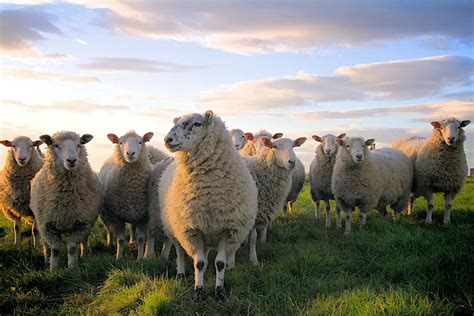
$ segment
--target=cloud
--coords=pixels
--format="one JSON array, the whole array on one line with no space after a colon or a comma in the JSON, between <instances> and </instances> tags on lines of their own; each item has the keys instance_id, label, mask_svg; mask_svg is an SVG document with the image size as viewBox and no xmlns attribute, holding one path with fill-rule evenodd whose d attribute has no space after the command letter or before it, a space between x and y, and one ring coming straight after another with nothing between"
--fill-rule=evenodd
<instances>
[{"instance_id":1,"label":"cloud","mask_svg":"<svg viewBox=\"0 0 474 316\"><path fill-rule=\"evenodd\" d=\"M468 43L473 41L472 24L473 3L469 0L443 1L393 1L381 4L373 0L352 1L347 0L293 1L284 1L258 2L254 1L200 2L149 1L141 0L127 2L108 0L89 1L74 0L89 7L108 9L103 22L104 26L123 33L153 38L198 42L205 46L241 53L259 53L269 51L301 51L334 44L348 46L361 45L373 42L419 37L427 41L432 37L436 39L446 38L445 43L450 40Z\"/></svg>"},{"instance_id":2,"label":"cloud","mask_svg":"<svg viewBox=\"0 0 474 316\"><path fill-rule=\"evenodd\" d=\"M49 34L63 36L62 31L55 26L54 22L56 18L52 15L33 8L26 7L21 9L0 11L0 54L16 57L43 57L41 52L33 46L34 42L45 40L44 34Z\"/></svg>"},{"instance_id":3,"label":"cloud","mask_svg":"<svg viewBox=\"0 0 474 316\"><path fill-rule=\"evenodd\" d=\"M101 57L98 57L91 61L79 65L80 69L106 71L120 71L143 72L154 72L158 73L165 72L177 72L193 70L202 68L202 66L194 66L177 64L147 59L131 58L102 57Z\"/></svg>"},{"instance_id":4,"label":"cloud","mask_svg":"<svg viewBox=\"0 0 474 316\"><path fill-rule=\"evenodd\" d=\"M78 39L73 39L73 41L79 44L83 45L87 45L87 42L81 39L76 38Z\"/></svg>"},{"instance_id":5,"label":"cloud","mask_svg":"<svg viewBox=\"0 0 474 316\"><path fill-rule=\"evenodd\" d=\"M101 81L97 77L87 76L72 75L58 72L39 70L34 70L22 68L7 68L2 75L4 76L16 78L24 80L57 80L72 83L92 83Z\"/></svg>"},{"instance_id":6,"label":"cloud","mask_svg":"<svg viewBox=\"0 0 474 316\"><path fill-rule=\"evenodd\" d=\"M194 98L201 107L218 106L224 110L233 112L237 109L242 113L261 111L271 109L287 109L310 105L323 102L342 101L358 101L374 99L386 100L401 99L410 99L439 94L445 89L451 87L469 87L472 83L471 77L474 73L474 60L468 57L454 56L437 56L433 57L409 60L391 61L337 68L335 76L320 76L304 72L300 72L293 76L244 81L212 90L202 92Z\"/></svg>"},{"instance_id":7,"label":"cloud","mask_svg":"<svg viewBox=\"0 0 474 316\"><path fill-rule=\"evenodd\" d=\"M55 102L49 105L35 104L26 104L20 101L16 100L0 100L0 104L5 105L13 106L22 108L32 112L42 111L47 110L61 110L70 112L81 113L101 112L105 112L109 113L114 112L131 109L127 106L121 105L107 105L89 101L83 100L71 100L67 101Z\"/></svg>"}]
</instances>

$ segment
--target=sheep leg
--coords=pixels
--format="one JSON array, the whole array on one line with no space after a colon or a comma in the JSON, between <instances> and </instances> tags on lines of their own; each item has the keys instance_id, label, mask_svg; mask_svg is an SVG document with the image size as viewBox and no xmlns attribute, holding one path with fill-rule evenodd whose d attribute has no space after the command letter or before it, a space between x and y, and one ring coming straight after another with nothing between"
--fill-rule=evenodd
<instances>
[{"instance_id":1,"label":"sheep leg","mask_svg":"<svg viewBox=\"0 0 474 316\"><path fill-rule=\"evenodd\" d=\"M427 211L425 222L427 224L431 224L432 222L432 214L434 206L434 198L433 193L429 193L426 197L427 202L428 206Z\"/></svg>"},{"instance_id":2,"label":"sheep leg","mask_svg":"<svg viewBox=\"0 0 474 316\"><path fill-rule=\"evenodd\" d=\"M136 228L137 246L137 250L138 252L137 257L138 259L143 258L145 246L145 237L146 227L146 223L139 223Z\"/></svg>"},{"instance_id":3,"label":"sheep leg","mask_svg":"<svg viewBox=\"0 0 474 316\"><path fill-rule=\"evenodd\" d=\"M106 244L107 242L107 247L112 247L113 245L113 241L114 237L112 232L109 229L107 232L107 237L106 237L107 239Z\"/></svg>"},{"instance_id":4,"label":"sheep leg","mask_svg":"<svg viewBox=\"0 0 474 316\"><path fill-rule=\"evenodd\" d=\"M77 244L78 246L77 240L76 242L75 238L69 238L67 245L68 261L68 268L72 268L76 266L77 265L78 249Z\"/></svg>"},{"instance_id":5,"label":"sheep leg","mask_svg":"<svg viewBox=\"0 0 474 316\"><path fill-rule=\"evenodd\" d=\"M326 216L325 227L328 228L332 227L331 226L331 218L330 211L331 207L329 199L327 199L325 200Z\"/></svg>"},{"instance_id":6,"label":"sheep leg","mask_svg":"<svg viewBox=\"0 0 474 316\"><path fill-rule=\"evenodd\" d=\"M264 228L258 228L258 234L260 243L265 243L267 239L267 227L262 227Z\"/></svg>"},{"instance_id":7,"label":"sheep leg","mask_svg":"<svg viewBox=\"0 0 474 316\"><path fill-rule=\"evenodd\" d=\"M21 222L21 218L17 217L15 217L14 220L14 245L16 246L20 246L21 242L21 228L22 224Z\"/></svg>"},{"instance_id":8,"label":"sheep leg","mask_svg":"<svg viewBox=\"0 0 474 316\"><path fill-rule=\"evenodd\" d=\"M129 244L130 244L134 243L137 239L137 224L131 224L130 229L130 233Z\"/></svg>"},{"instance_id":9,"label":"sheep leg","mask_svg":"<svg viewBox=\"0 0 474 316\"><path fill-rule=\"evenodd\" d=\"M204 275L207 264L202 237L199 235L194 239L194 243L195 249L193 257L194 265L194 276L195 280L194 287L194 292L193 297L200 300L204 298Z\"/></svg>"},{"instance_id":10,"label":"sheep leg","mask_svg":"<svg viewBox=\"0 0 474 316\"><path fill-rule=\"evenodd\" d=\"M257 256L256 248L257 240L257 231L255 227L251 230L250 237L250 261L253 265L257 265L259 264Z\"/></svg>"},{"instance_id":11,"label":"sheep leg","mask_svg":"<svg viewBox=\"0 0 474 316\"><path fill-rule=\"evenodd\" d=\"M272 227L273 223L272 221L268 224L267 229L268 230L272 230L272 229L273 225Z\"/></svg>"},{"instance_id":12,"label":"sheep leg","mask_svg":"<svg viewBox=\"0 0 474 316\"><path fill-rule=\"evenodd\" d=\"M87 254L89 248L88 247L88 234L87 236L83 238L83 239L80 243L80 257L85 257Z\"/></svg>"},{"instance_id":13,"label":"sheep leg","mask_svg":"<svg viewBox=\"0 0 474 316\"><path fill-rule=\"evenodd\" d=\"M410 194L410 197L407 210L407 215L409 216L413 213L414 207L415 198L413 194Z\"/></svg>"},{"instance_id":14,"label":"sheep leg","mask_svg":"<svg viewBox=\"0 0 474 316\"><path fill-rule=\"evenodd\" d=\"M59 263L60 247L60 243L58 242L57 244L51 245L50 264L50 268L51 270L56 269L59 267Z\"/></svg>"},{"instance_id":15,"label":"sheep leg","mask_svg":"<svg viewBox=\"0 0 474 316\"><path fill-rule=\"evenodd\" d=\"M321 217L320 212L320 200L316 200L315 203L315 219L318 221L320 218Z\"/></svg>"},{"instance_id":16,"label":"sheep leg","mask_svg":"<svg viewBox=\"0 0 474 316\"><path fill-rule=\"evenodd\" d=\"M287 218L288 216L288 214L289 202L288 202L283 206L283 210L284 218Z\"/></svg>"},{"instance_id":17,"label":"sheep leg","mask_svg":"<svg viewBox=\"0 0 474 316\"><path fill-rule=\"evenodd\" d=\"M382 219L386 219L387 217L387 212L386 207L378 207L377 209Z\"/></svg>"},{"instance_id":18,"label":"sheep leg","mask_svg":"<svg viewBox=\"0 0 474 316\"><path fill-rule=\"evenodd\" d=\"M294 201L289 201L288 204L288 210L289 214L293 213L294 207Z\"/></svg>"},{"instance_id":19,"label":"sheep leg","mask_svg":"<svg viewBox=\"0 0 474 316\"><path fill-rule=\"evenodd\" d=\"M366 215L365 210L363 211L364 210L360 210L359 218L360 220L360 224L363 225L361 226L366 225Z\"/></svg>"},{"instance_id":20,"label":"sheep leg","mask_svg":"<svg viewBox=\"0 0 474 316\"><path fill-rule=\"evenodd\" d=\"M222 238L219 243L217 257L216 255L215 261L216 273L215 296L216 300L221 300L225 299L225 291L224 284L225 268L227 260L226 250L227 246L227 238Z\"/></svg>"},{"instance_id":21,"label":"sheep leg","mask_svg":"<svg viewBox=\"0 0 474 316\"><path fill-rule=\"evenodd\" d=\"M176 257L177 272L177 276L180 277L184 277L185 275L185 255L184 250L179 243L180 242L175 241L174 244L176 251L177 259Z\"/></svg>"},{"instance_id":22,"label":"sheep leg","mask_svg":"<svg viewBox=\"0 0 474 316\"><path fill-rule=\"evenodd\" d=\"M121 223L116 225L116 231L113 233L117 235L117 244L116 259L121 259L124 257L125 239L124 228L125 230L125 223Z\"/></svg>"},{"instance_id":23,"label":"sheep leg","mask_svg":"<svg viewBox=\"0 0 474 316\"><path fill-rule=\"evenodd\" d=\"M50 261L51 253L51 249L47 244L47 243L43 241L43 252L45 265L48 266Z\"/></svg>"},{"instance_id":24,"label":"sheep leg","mask_svg":"<svg viewBox=\"0 0 474 316\"><path fill-rule=\"evenodd\" d=\"M40 248L41 245L40 240L40 235L38 230L37 227L36 221L33 221L32 226L32 230L33 244L35 248Z\"/></svg>"},{"instance_id":25,"label":"sheep leg","mask_svg":"<svg viewBox=\"0 0 474 316\"><path fill-rule=\"evenodd\" d=\"M148 234L146 240L146 244L144 256L146 258L154 257L155 255L155 237Z\"/></svg>"},{"instance_id":26,"label":"sheep leg","mask_svg":"<svg viewBox=\"0 0 474 316\"><path fill-rule=\"evenodd\" d=\"M443 221L446 225L450 224L450 214L452 205L453 197L454 199L453 194L449 193L447 193L444 195L445 203L444 220Z\"/></svg>"},{"instance_id":27,"label":"sheep leg","mask_svg":"<svg viewBox=\"0 0 474 316\"><path fill-rule=\"evenodd\" d=\"M348 207L350 208L346 208L346 220L345 231L344 235L350 235L352 233L351 228L352 215L353 209L353 208Z\"/></svg>"},{"instance_id":28,"label":"sheep leg","mask_svg":"<svg viewBox=\"0 0 474 316\"><path fill-rule=\"evenodd\" d=\"M336 221L336 227L340 229L341 228L342 228L341 211L341 210L337 202L336 203L336 212L337 216Z\"/></svg>"},{"instance_id":29,"label":"sheep leg","mask_svg":"<svg viewBox=\"0 0 474 316\"><path fill-rule=\"evenodd\" d=\"M172 247L173 243L171 239L167 237L165 237L165 239L163 243L162 251L161 253L163 257L167 260L169 259L170 252Z\"/></svg>"},{"instance_id":30,"label":"sheep leg","mask_svg":"<svg viewBox=\"0 0 474 316\"><path fill-rule=\"evenodd\" d=\"M227 254L227 259L226 268L229 269L235 268L235 262L236 250L234 251L232 251L228 250L226 256Z\"/></svg>"}]
</instances>

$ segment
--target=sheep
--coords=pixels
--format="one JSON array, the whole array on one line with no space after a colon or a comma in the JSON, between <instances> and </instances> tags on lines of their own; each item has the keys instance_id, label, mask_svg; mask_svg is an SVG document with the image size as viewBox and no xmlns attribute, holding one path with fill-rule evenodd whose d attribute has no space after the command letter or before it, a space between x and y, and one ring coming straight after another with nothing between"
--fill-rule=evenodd
<instances>
[{"instance_id":1,"label":"sheep","mask_svg":"<svg viewBox=\"0 0 474 316\"><path fill-rule=\"evenodd\" d=\"M315 135L311 136L314 140L320 143L316 149L316 154L310 166L309 175L310 187L311 196L316 205L315 212L315 217L317 220L321 217L320 212L320 202L322 199L325 203L326 215L325 227L331 228L330 207L331 209L330 200L334 200L334 195L331 188L331 180L336 158L338 147L336 143L336 138L344 138L347 134L341 134L338 136L328 134L322 137ZM341 226L340 208L336 204L336 210L337 216L336 225L339 229Z\"/></svg>"},{"instance_id":2,"label":"sheep","mask_svg":"<svg viewBox=\"0 0 474 316\"><path fill-rule=\"evenodd\" d=\"M155 256L155 237L165 237L163 252L164 257L168 259L172 241L167 239L162 233L161 212L158 193L159 182L163 173L166 168L174 159L170 157L168 157L155 164L149 180L148 189L148 193L149 201L147 231L146 240L145 257L151 257Z\"/></svg>"},{"instance_id":3,"label":"sheep","mask_svg":"<svg viewBox=\"0 0 474 316\"><path fill-rule=\"evenodd\" d=\"M40 235L45 242L44 248L45 260L50 262L50 269L56 269L59 265L59 256L61 244L61 235L69 235L67 244L68 262L68 267L74 267L77 263L77 245L81 243L81 256L85 255L88 235L98 216L101 198L100 184L97 175L92 170L88 161L85 145L92 140L93 136L88 134L80 136L74 132L64 131L49 135L40 135L40 140L48 146L45 156L44 165L31 182L31 196L30 207L34 213Z\"/></svg>"},{"instance_id":4,"label":"sheep","mask_svg":"<svg viewBox=\"0 0 474 316\"><path fill-rule=\"evenodd\" d=\"M306 139L304 137L293 140L286 138L282 138L278 139L273 142L267 136L261 139L264 145L263 149L259 151L258 155L253 157L245 157L245 161L250 172L257 185L258 191L258 212L255 224L250 234L250 260L252 264L257 265L258 261L256 250L256 245L258 234L262 243L266 238L266 230L269 225L275 218L278 211L282 208L291 186L291 175L296 163L296 157L292 147L302 146Z\"/></svg>"},{"instance_id":5,"label":"sheep","mask_svg":"<svg viewBox=\"0 0 474 316\"><path fill-rule=\"evenodd\" d=\"M42 142L39 140L33 142L30 138L23 136L14 138L13 141L5 140L0 141L3 145L10 148L7 154L5 164L3 169L0 173L0 208L6 218L14 223L14 245L19 246L21 242L21 229L22 219L32 226L32 231L33 243L35 247L39 247L39 234L35 224L34 215L29 206L30 200L30 182L43 165L43 160L37 151Z\"/></svg>"},{"instance_id":6,"label":"sheep","mask_svg":"<svg viewBox=\"0 0 474 316\"><path fill-rule=\"evenodd\" d=\"M376 208L382 215L386 214L386 208L389 204L394 211L396 220L398 220L409 199L413 178L413 167L409 158L399 150L388 148L373 150L369 149L374 139L365 140L359 137L346 137L342 139L336 137L336 142L339 146L331 181L331 188L337 203L346 213L346 220L345 235L351 234L351 225L352 213L355 207L360 207L360 221L363 226L366 222L366 211Z\"/></svg>"},{"instance_id":7,"label":"sheep","mask_svg":"<svg viewBox=\"0 0 474 316\"><path fill-rule=\"evenodd\" d=\"M107 135L108 139L115 145L113 156L106 161L99 172L99 177L103 191L103 204L101 208L101 216L108 229L113 235L117 236L116 258L121 259L124 255L124 249L125 237L124 235L125 223L129 223L137 225L137 258L142 258L144 254L145 240L148 212L148 182L153 168L149 158L149 153L146 144L153 136L153 133L149 132L140 137L135 131L129 131L120 138L116 135L111 133Z\"/></svg>"},{"instance_id":8,"label":"sheep","mask_svg":"<svg viewBox=\"0 0 474 316\"><path fill-rule=\"evenodd\" d=\"M434 127L431 137L425 140L418 138L406 138L396 142L393 147L398 148L406 153L414 161L415 177L409 206L410 214L413 209L413 204L416 197L422 196L426 198L428 206L425 222L428 224L432 224L432 213L434 206L434 193L444 193L445 206L443 224L450 224L450 213L452 202L456 196L461 190L467 175L468 169L464 147L465 133L463 128L470 124L469 120L460 121L453 117L449 117L440 122L435 121L430 124Z\"/></svg>"},{"instance_id":9,"label":"sheep","mask_svg":"<svg viewBox=\"0 0 474 316\"><path fill-rule=\"evenodd\" d=\"M271 134L267 131L262 129L257 133L255 135L251 133L244 133L245 138L246 136L247 142L245 145L240 151L241 156L245 157L248 156L255 156L258 152L264 146L261 140L264 136L265 137L276 139L280 138L284 135L281 133L277 133L273 135Z\"/></svg>"},{"instance_id":10,"label":"sheep","mask_svg":"<svg viewBox=\"0 0 474 316\"><path fill-rule=\"evenodd\" d=\"M183 250L193 259L195 277L194 298L199 299L204 298L204 273L206 269L208 253L211 248L217 248L217 255L215 260L216 274L215 297L222 300L225 296L224 281L225 269L235 267L235 254L254 224L257 211L257 189L254 181L238 152L234 148L230 134L222 120L211 111L206 111L203 115L196 113L174 119L174 125L165 137L165 145L172 152L176 153L175 161L166 168L159 183L158 194L164 231L174 242L177 254L177 267L178 275L184 275L184 257Z\"/></svg>"},{"instance_id":11,"label":"sheep","mask_svg":"<svg viewBox=\"0 0 474 316\"><path fill-rule=\"evenodd\" d=\"M248 141L244 134L244 132L240 129L232 129L230 132L232 139L233 144L236 149L236 150L240 151L246 145Z\"/></svg>"},{"instance_id":12,"label":"sheep","mask_svg":"<svg viewBox=\"0 0 474 316\"><path fill-rule=\"evenodd\" d=\"M304 166L300 159L296 157L295 163L295 167L291 174L291 187L283 207L284 215L286 217L293 211L294 205L300 193L303 188L305 180L305 175L306 177Z\"/></svg>"}]
</instances>

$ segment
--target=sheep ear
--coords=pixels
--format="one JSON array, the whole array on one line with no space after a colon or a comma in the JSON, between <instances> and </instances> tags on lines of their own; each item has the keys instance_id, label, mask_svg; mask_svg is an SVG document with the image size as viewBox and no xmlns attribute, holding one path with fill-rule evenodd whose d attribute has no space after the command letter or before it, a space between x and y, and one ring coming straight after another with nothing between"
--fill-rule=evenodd
<instances>
[{"instance_id":1,"label":"sheep ear","mask_svg":"<svg viewBox=\"0 0 474 316\"><path fill-rule=\"evenodd\" d=\"M262 141L265 146L265 147L272 148L273 148L273 144L270 139L271 138L264 137L260 139L262 140Z\"/></svg>"},{"instance_id":2,"label":"sheep ear","mask_svg":"<svg viewBox=\"0 0 474 316\"><path fill-rule=\"evenodd\" d=\"M179 121L181 117L177 117L173 119L173 124L175 124Z\"/></svg>"},{"instance_id":3,"label":"sheep ear","mask_svg":"<svg viewBox=\"0 0 474 316\"><path fill-rule=\"evenodd\" d=\"M145 134L144 134L143 138L143 142L147 142L150 141L154 134L153 132L149 132Z\"/></svg>"},{"instance_id":4,"label":"sheep ear","mask_svg":"<svg viewBox=\"0 0 474 316\"><path fill-rule=\"evenodd\" d=\"M205 117L204 123L207 125L211 125L212 121L213 121L213 117L214 115L212 110L207 110L209 111L206 111L204 117L205 115Z\"/></svg>"},{"instance_id":5,"label":"sheep ear","mask_svg":"<svg viewBox=\"0 0 474 316\"><path fill-rule=\"evenodd\" d=\"M272 137L272 139L277 139L283 137L283 133L275 133Z\"/></svg>"},{"instance_id":6,"label":"sheep ear","mask_svg":"<svg viewBox=\"0 0 474 316\"><path fill-rule=\"evenodd\" d=\"M315 141L320 142L322 142L322 138L321 137L317 135L313 135L312 137Z\"/></svg>"},{"instance_id":7,"label":"sheep ear","mask_svg":"<svg viewBox=\"0 0 474 316\"><path fill-rule=\"evenodd\" d=\"M344 140L341 138L336 138L335 141L337 145L343 146L344 144Z\"/></svg>"},{"instance_id":8,"label":"sheep ear","mask_svg":"<svg viewBox=\"0 0 474 316\"><path fill-rule=\"evenodd\" d=\"M119 137L117 135L110 133L111 134L107 134L107 138L114 144L118 144L119 142Z\"/></svg>"},{"instance_id":9,"label":"sheep ear","mask_svg":"<svg viewBox=\"0 0 474 316\"><path fill-rule=\"evenodd\" d=\"M38 141L34 141L33 144L34 147L37 147L43 144L44 143L40 140L36 140Z\"/></svg>"},{"instance_id":10,"label":"sheep ear","mask_svg":"<svg viewBox=\"0 0 474 316\"><path fill-rule=\"evenodd\" d=\"M300 147L305 142L307 138L305 137L299 137L301 138L297 138L294 142L293 147Z\"/></svg>"},{"instance_id":11,"label":"sheep ear","mask_svg":"<svg viewBox=\"0 0 474 316\"><path fill-rule=\"evenodd\" d=\"M431 124L434 128L438 129L441 128L441 124L439 122L435 121L433 122L431 122Z\"/></svg>"},{"instance_id":12,"label":"sheep ear","mask_svg":"<svg viewBox=\"0 0 474 316\"><path fill-rule=\"evenodd\" d=\"M253 141L254 139L254 137L252 133L244 133L244 137L245 136L247 140Z\"/></svg>"},{"instance_id":13,"label":"sheep ear","mask_svg":"<svg viewBox=\"0 0 474 316\"><path fill-rule=\"evenodd\" d=\"M341 139L345 137L346 135L346 133L343 133L338 136L337 137L337 138L341 138Z\"/></svg>"},{"instance_id":14,"label":"sheep ear","mask_svg":"<svg viewBox=\"0 0 474 316\"><path fill-rule=\"evenodd\" d=\"M365 145L369 147L375 142L375 139L369 139L365 141Z\"/></svg>"},{"instance_id":15,"label":"sheep ear","mask_svg":"<svg viewBox=\"0 0 474 316\"><path fill-rule=\"evenodd\" d=\"M89 142L93 139L93 135L89 134L83 134L80 139L80 143L84 145L85 144L87 144Z\"/></svg>"},{"instance_id":16,"label":"sheep ear","mask_svg":"<svg viewBox=\"0 0 474 316\"><path fill-rule=\"evenodd\" d=\"M48 146L52 145L53 144L53 140L51 136L49 135L43 135L39 137L40 140Z\"/></svg>"},{"instance_id":17,"label":"sheep ear","mask_svg":"<svg viewBox=\"0 0 474 316\"><path fill-rule=\"evenodd\" d=\"M8 140L1 140L0 143L7 147L12 147L12 142Z\"/></svg>"},{"instance_id":18,"label":"sheep ear","mask_svg":"<svg viewBox=\"0 0 474 316\"><path fill-rule=\"evenodd\" d=\"M471 123L471 121L469 120L464 120L460 122L460 126L461 128L465 127Z\"/></svg>"}]
</instances>

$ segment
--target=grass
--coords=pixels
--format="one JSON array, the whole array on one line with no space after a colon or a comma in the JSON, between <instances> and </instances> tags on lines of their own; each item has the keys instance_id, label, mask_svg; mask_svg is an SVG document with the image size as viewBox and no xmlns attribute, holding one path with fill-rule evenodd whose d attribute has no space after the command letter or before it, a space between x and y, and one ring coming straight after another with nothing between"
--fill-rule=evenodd
<instances>
[{"instance_id":1,"label":"grass","mask_svg":"<svg viewBox=\"0 0 474 316\"><path fill-rule=\"evenodd\" d=\"M193 280L191 262L187 261L188 278L177 280L174 264L161 258L133 260L136 249L133 245L128 247L125 260L115 261L113 251L105 247L105 233L101 223L97 223L90 239L92 255L80 261L78 268L50 271L45 268L40 252L31 248L31 234L24 228L22 245L18 249L13 246L13 234L11 224L4 219L0 219L0 314L46 315L51 314L121 315L228 314L379 315L473 314L474 310L474 179L470 178L453 204L452 223L448 228L442 225L442 196L436 196L435 203L434 224L428 227L423 223L426 203L419 198L412 217L405 217L397 224L379 218L376 212L369 213L367 227L360 228L356 219L353 235L345 238L342 232L335 229L325 229L322 222L316 222L307 183L297 203L295 212L286 220L280 214L269 235L269 242L259 246L260 267L253 267L248 262L248 245L239 250L236 268L226 273L227 301L216 303L213 298L214 269L207 269L205 290L208 296L203 302L192 301ZM61 265L67 264L64 249Z\"/></svg>"}]
</instances>

